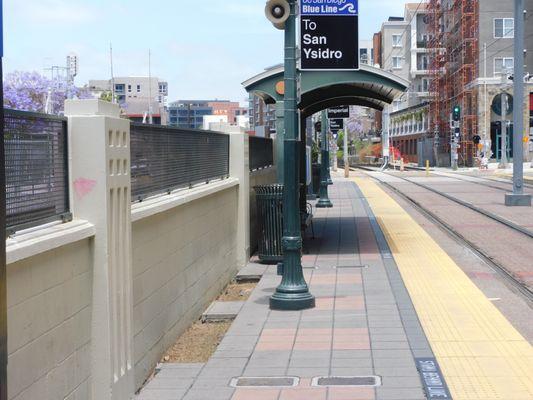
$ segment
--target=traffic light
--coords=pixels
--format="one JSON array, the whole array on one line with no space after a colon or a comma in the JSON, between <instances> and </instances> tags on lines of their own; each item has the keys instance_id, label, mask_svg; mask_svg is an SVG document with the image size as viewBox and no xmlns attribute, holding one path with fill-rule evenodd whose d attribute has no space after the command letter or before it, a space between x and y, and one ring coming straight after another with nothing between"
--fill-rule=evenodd
<instances>
[{"instance_id":1,"label":"traffic light","mask_svg":"<svg viewBox=\"0 0 533 400\"><path fill-rule=\"evenodd\" d=\"M453 109L452 117L453 121L458 122L460 121L461 117L461 110L460 106L455 106Z\"/></svg>"}]
</instances>

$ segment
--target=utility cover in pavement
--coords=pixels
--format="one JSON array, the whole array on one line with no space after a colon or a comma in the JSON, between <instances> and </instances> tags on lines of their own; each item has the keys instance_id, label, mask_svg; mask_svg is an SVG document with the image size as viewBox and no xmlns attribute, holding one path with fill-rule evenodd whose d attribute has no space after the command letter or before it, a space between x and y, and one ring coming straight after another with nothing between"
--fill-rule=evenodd
<instances>
[{"instance_id":1,"label":"utility cover in pavement","mask_svg":"<svg viewBox=\"0 0 533 400\"><path fill-rule=\"evenodd\" d=\"M381 379L376 376L332 376L330 377L315 377L312 382L312 386L342 386L346 387L363 386L381 386Z\"/></svg>"},{"instance_id":2,"label":"utility cover in pavement","mask_svg":"<svg viewBox=\"0 0 533 400\"><path fill-rule=\"evenodd\" d=\"M295 377L239 377L231 380L230 386L235 387L293 387L299 385L299 378Z\"/></svg>"}]
</instances>

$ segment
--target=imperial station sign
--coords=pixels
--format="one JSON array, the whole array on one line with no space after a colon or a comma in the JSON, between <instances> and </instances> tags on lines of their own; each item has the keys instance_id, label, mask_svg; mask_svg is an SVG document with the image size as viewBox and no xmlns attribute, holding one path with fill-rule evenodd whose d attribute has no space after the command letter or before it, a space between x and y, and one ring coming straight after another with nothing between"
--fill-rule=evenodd
<instances>
[{"instance_id":1,"label":"imperial station sign","mask_svg":"<svg viewBox=\"0 0 533 400\"><path fill-rule=\"evenodd\" d=\"M300 0L300 12L301 36L300 40L301 56L301 70L359 70L358 16L358 0Z\"/></svg>"}]
</instances>

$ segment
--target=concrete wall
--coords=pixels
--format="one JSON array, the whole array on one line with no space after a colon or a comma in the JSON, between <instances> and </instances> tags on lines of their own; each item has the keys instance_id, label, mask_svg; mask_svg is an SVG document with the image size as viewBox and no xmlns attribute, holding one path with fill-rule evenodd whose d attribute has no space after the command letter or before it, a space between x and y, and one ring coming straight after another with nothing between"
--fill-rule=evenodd
<instances>
[{"instance_id":1,"label":"concrete wall","mask_svg":"<svg viewBox=\"0 0 533 400\"><path fill-rule=\"evenodd\" d=\"M236 274L236 230L238 186L232 186L160 213L133 222L134 328L134 340L136 389L142 385L164 353L193 321L197 319L210 303Z\"/></svg>"},{"instance_id":2,"label":"concrete wall","mask_svg":"<svg viewBox=\"0 0 533 400\"><path fill-rule=\"evenodd\" d=\"M14 400L57 399L89 399L91 332L92 276L91 239L85 239L7 265L8 325L8 348L9 354L8 377L8 398Z\"/></svg>"},{"instance_id":3,"label":"concrete wall","mask_svg":"<svg viewBox=\"0 0 533 400\"><path fill-rule=\"evenodd\" d=\"M249 258L249 176L247 136L241 132L230 133L230 178L152 198L131 205L130 152L130 126L128 121L120 118L118 105L95 100L67 101L66 112L68 118L71 209L74 221L52 223L18 233L7 240L7 272L9 348L8 382L9 400L130 400L165 351L204 310Z\"/></svg>"},{"instance_id":4,"label":"concrete wall","mask_svg":"<svg viewBox=\"0 0 533 400\"><path fill-rule=\"evenodd\" d=\"M252 255L257 250L259 233L258 230L258 221L256 199L254 188L255 186L262 185L272 184L277 182L277 172L275 167L272 167L261 170L250 172L250 244L250 251Z\"/></svg>"}]
</instances>

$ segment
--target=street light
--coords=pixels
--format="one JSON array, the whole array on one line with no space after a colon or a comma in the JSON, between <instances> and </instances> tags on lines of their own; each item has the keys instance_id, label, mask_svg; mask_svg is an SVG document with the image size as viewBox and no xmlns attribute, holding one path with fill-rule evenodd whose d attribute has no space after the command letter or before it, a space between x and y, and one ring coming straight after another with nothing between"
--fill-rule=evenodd
<instances>
[{"instance_id":1,"label":"street light","mask_svg":"<svg viewBox=\"0 0 533 400\"><path fill-rule=\"evenodd\" d=\"M513 193L505 195L505 202L506 206L531 206L531 195L524 194L523 169L523 158L524 110L524 81L520 78L524 76L524 25L525 21L524 10L524 0L515 0L515 32L514 55L514 129L513 152Z\"/></svg>"},{"instance_id":2,"label":"street light","mask_svg":"<svg viewBox=\"0 0 533 400\"><path fill-rule=\"evenodd\" d=\"M277 29L285 29L285 69L284 126L285 130L284 143L284 177L283 218L283 236L282 240L283 254L283 275L281 283L270 299L270 308L276 310L303 310L315 307L315 298L310 292L304 278L301 262L302 242L300 221L299 198L298 156L299 152L298 128L296 49L296 0L269 0L266 5L265 12L267 17Z\"/></svg>"}]
</instances>

